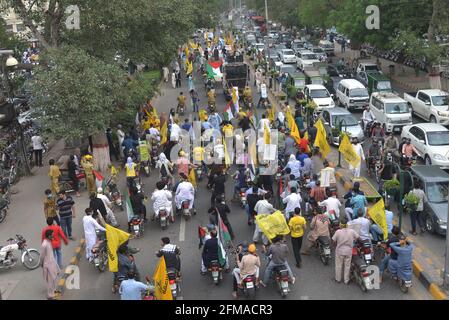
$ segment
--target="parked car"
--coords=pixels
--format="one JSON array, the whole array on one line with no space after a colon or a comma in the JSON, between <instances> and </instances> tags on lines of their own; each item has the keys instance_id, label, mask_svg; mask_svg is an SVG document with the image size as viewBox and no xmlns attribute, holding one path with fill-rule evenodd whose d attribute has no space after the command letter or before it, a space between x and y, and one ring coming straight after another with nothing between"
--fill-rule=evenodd
<instances>
[{"instance_id":1,"label":"parked car","mask_svg":"<svg viewBox=\"0 0 449 320\"><path fill-rule=\"evenodd\" d=\"M449 169L449 130L440 124L432 123L420 123L404 127L401 136L406 137L411 139L411 142L420 153L425 162L426 165L437 165L445 169Z\"/></svg>"},{"instance_id":2,"label":"parked car","mask_svg":"<svg viewBox=\"0 0 449 320\"><path fill-rule=\"evenodd\" d=\"M310 66L314 64L314 63L318 63L320 62L317 56L313 52L309 51L302 51L298 54L297 59L297 67L303 71L306 66Z\"/></svg>"},{"instance_id":3,"label":"parked car","mask_svg":"<svg viewBox=\"0 0 449 320\"><path fill-rule=\"evenodd\" d=\"M392 132L400 132L404 126L412 124L412 117L411 110L407 102L398 96L392 93L382 93L376 92L371 95L370 104L369 103L370 109L377 122L381 123L385 131Z\"/></svg>"},{"instance_id":4,"label":"parked car","mask_svg":"<svg viewBox=\"0 0 449 320\"><path fill-rule=\"evenodd\" d=\"M447 173L437 166L421 165L416 165L411 167L412 176L420 182L423 186L427 199L424 203L424 220L427 231L431 233L436 233L444 236L446 234L447 224L448 200L447 202L449 185L449 174Z\"/></svg>"},{"instance_id":5,"label":"parked car","mask_svg":"<svg viewBox=\"0 0 449 320\"><path fill-rule=\"evenodd\" d=\"M356 71L357 73L362 72L373 72L382 73L381 69L380 69L376 63L370 62L360 62L358 66Z\"/></svg>"},{"instance_id":6,"label":"parked car","mask_svg":"<svg viewBox=\"0 0 449 320\"><path fill-rule=\"evenodd\" d=\"M336 108L327 109L323 110L320 116L324 125L329 142L331 144L338 146L340 141L339 137L341 132L339 130L341 122L343 132L347 132L351 137L357 137L362 144L365 140L365 138L362 127L355 117L350 112L343 108L335 107Z\"/></svg>"},{"instance_id":7,"label":"parked car","mask_svg":"<svg viewBox=\"0 0 449 320\"><path fill-rule=\"evenodd\" d=\"M330 77L350 78L351 78L351 73L350 71L345 65L341 64L329 64L327 67L327 71Z\"/></svg>"},{"instance_id":8,"label":"parked car","mask_svg":"<svg viewBox=\"0 0 449 320\"><path fill-rule=\"evenodd\" d=\"M316 109L317 111L321 111L326 108L334 108L335 104L333 100L333 97L323 85L313 84L308 84L310 85L306 85L304 92L305 96L308 100L311 100L316 103L317 107Z\"/></svg>"},{"instance_id":9,"label":"parked car","mask_svg":"<svg viewBox=\"0 0 449 320\"><path fill-rule=\"evenodd\" d=\"M358 81L354 79L344 79L339 82L337 87L336 94L337 103L338 105L346 108L350 111L356 109L362 109L369 105L369 94L365 86Z\"/></svg>"},{"instance_id":10,"label":"parked car","mask_svg":"<svg viewBox=\"0 0 449 320\"><path fill-rule=\"evenodd\" d=\"M280 52L279 56L281 60L284 64L296 64L296 56L293 50L289 49L284 49Z\"/></svg>"},{"instance_id":11,"label":"parked car","mask_svg":"<svg viewBox=\"0 0 449 320\"><path fill-rule=\"evenodd\" d=\"M423 119L429 121L433 123L438 123L448 127L449 123L449 94L445 91L434 89L429 90L421 90L417 92L404 93L404 99L408 102L412 109L414 114Z\"/></svg>"}]
</instances>

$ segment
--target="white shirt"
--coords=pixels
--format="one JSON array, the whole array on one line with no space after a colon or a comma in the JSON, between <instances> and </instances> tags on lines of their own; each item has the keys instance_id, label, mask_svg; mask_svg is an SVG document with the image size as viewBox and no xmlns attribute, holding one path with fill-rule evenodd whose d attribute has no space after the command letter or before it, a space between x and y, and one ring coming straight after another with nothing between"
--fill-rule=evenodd
<instances>
[{"instance_id":1,"label":"white shirt","mask_svg":"<svg viewBox=\"0 0 449 320\"><path fill-rule=\"evenodd\" d=\"M154 129L153 127L149 129L149 133L152 135L159 135L159 131L155 128Z\"/></svg>"},{"instance_id":2,"label":"white shirt","mask_svg":"<svg viewBox=\"0 0 449 320\"><path fill-rule=\"evenodd\" d=\"M153 206L154 210L156 211L160 209L161 208L171 207L171 205L172 193L168 190L162 189L164 190L155 190L152 195L151 200L154 201Z\"/></svg>"},{"instance_id":3,"label":"white shirt","mask_svg":"<svg viewBox=\"0 0 449 320\"><path fill-rule=\"evenodd\" d=\"M362 115L362 119L368 121L366 122L373 121L374 119L374 117L372 113L371 112L371 111L364 110Z\"/></svg>"},{"instance_id":4,"label":"white shirt","mask_svg":"<svg viewBox=\"0 0 449 320\"><path fill-rule=\"evenodd\" d=\"M326 167L320 171L320 179L321 187L330 187L330 184L336 183L335 173L335 169L330 167Z\"/></svg>"},{"instance_id":5,"label":"white shirt","mask_svg":"<svg viewBox=\"0 0 449 320\"><path fill-rule=\"evenodd\" d=\"M263 131L265 128L265 124L267 127L269 131L270 129L270 120L268 119L261 119L259 123L259 131Z\"/></svg>"},{"instance_id":6,"label":"white shirt","mask_svg":"<svg viewBox=\"0 0 449 320\"><path fill-rule=\"evenodd\" d=\"M93 233L95 236L96 232L96 229L98 229L102 231L106 231L106 229L99 224L91 215L87 215L83 217L83 223L84 233L92 235Z\"/></svg>"},{"instance_id":7,"label":"white shirt","mask_svg":"<svg viewBox=\"0 0 449 320\"><path fill-rule=\"evenodd\" d=\"M286 213L290 213L295 211L295 208L301 208L301 203L302 199L300 195L296 193L292 193L283 199L283 203L286 204L287 204L285 211Z\"/></svg>"},{"instance_id":8,"label":"white shirt","mask_svg":"<svg viewBox=\"0 0 449 320\"><path fill-rule=\"evenodd\" d=\"M341 203L338 198L333 197L329 197L329 198L323 201L318 203L320 207L321 206L325 206L328 213L332 210L334 210L337 217L339 217Z\"/></svg>"},{"instance_id":9,"label":"white shirt","mask_svg":"<svg viewBox=\"0 0 449 320\"><path fill-rule=\"evenodd\" d=\"M37 135L36 135L31 138L33 145L33 150L42 150L43 148L43 140L41 136Z\"/></svg>"},{"instance_id":10,"label":"white shirt","mask_svg":"<svg viewBox=\"0 0 449 320\"><path fill-rule=\"evenodd\" d=\"M173 141L175 141L179 140L179 137L181 129L176 123L173 123L171 126L170 140Z\"/></svg>"},{"instance_id":11,"label":"white shirt","mask_svg":"<svg viewBox=\"0 0 449 320\"><path fill-rule=\"evenodd\" d=\"M365 157L362 145L359 143L356 144L352 144L353 147L355 152L361 159L361 160L365 160Z\"/></svg>"},{"instance_id":12,"label":"white shirt","mask_svg":"<svg viewBox=\"0 0 449 320\"><path fill-rule=\"evenodd\" d=\"M109 214L109 210L110 211L112 212L111 208L112 204L108 197L106 195L102 194L97 194L97 198L101 199L102 200L105 207Z\"/></svg>"},{"instance_id":13,"label":"white shirt","mask_svg":"<svg viewBox=\"0 0 449 320\"><path fill-rule=\"evenodd\" d=\"M258 213L256 214L270 214L275 211L273 205L269 203L266 199L262 199L264 200L259 200L256 204L254 208L254 211Z\"/></svg>"},{"instance_id":14,"label":"white shirt","mask_svg":"<svg viewBox=\"0 0 449 320\"><path fill-rule=\"evenodd\" d=\"M370 226L371 224L368 218L361 217L348 222L348 226L353 226L353 229L359 234L361 239L364 240L369 240L371 239L369 229L370 231Z\"/></svg>"},{"instance_id":15,"label":"white shirt","mask_svg":"<svg viewBox=\"0 0 449 320\"><path fill-rule=\"evenodd\" d=\"M263 99L267 99L268 97L267 91L266 84L262 83L261 86L261 96Z\"/></svg>"}]
</instances>

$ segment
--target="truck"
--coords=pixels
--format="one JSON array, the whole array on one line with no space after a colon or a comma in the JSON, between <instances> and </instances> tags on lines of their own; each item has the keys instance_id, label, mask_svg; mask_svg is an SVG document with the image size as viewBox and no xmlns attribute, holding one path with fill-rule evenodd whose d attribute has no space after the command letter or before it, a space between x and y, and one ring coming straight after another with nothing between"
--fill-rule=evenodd
<instances>
[{"instance_id":1,"label":"truck","mask_svg":"<svg viewBox=\"0 0 449 320\"><path fill-rule=\"evenodd\" d=\"M228 60L223 69L223 92L227 101L230 101L232 98L232 91L233 87L238 87L239 93L239 97L241 97L245 88L248 84L249 68L248 64L239 59L233 60Z\"/></svg>"},{"instance_id":2,"label":"truck","mask_svg":"<svg viewBox=\"0 0 449 320\"><path fill-rule=\"evenodd\" d=\"M417 116L425 120L445 126L449 126L449 95L447 92L437 89L429 89L427 90L419 90L418 92L414 92L404 93L404 100L407 101L413 112Z\"/></svg>"}]
</instances>

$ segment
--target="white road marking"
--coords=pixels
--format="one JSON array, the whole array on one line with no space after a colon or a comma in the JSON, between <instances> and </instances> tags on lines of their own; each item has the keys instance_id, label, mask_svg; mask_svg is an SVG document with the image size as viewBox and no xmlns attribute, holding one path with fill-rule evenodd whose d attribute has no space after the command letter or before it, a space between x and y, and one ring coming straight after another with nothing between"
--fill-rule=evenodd
<instances>
[{"instance_id":1,"label":"white road marking","mask_svg":"<svg viewBox=\"0 0 449 320\"><path fill-rule=\"evenodd\" d=\"M180 225L179 240L181 242L185 241L185 228L186 224L185 220L181 215L180 219L181 219Z\"/></svg>"}]
</instances>

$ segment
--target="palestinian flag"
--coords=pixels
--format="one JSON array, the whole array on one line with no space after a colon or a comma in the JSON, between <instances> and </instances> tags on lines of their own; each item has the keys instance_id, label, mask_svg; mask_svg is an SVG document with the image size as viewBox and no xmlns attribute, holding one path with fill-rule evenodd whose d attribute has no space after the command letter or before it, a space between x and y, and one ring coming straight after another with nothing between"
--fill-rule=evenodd
<instances>
[{"instance_id":1,"label":"palestinian flag","mask_svg":"<svg viewBox=\"0 0 449 320\"><path fill-rule=\"evenodd\" d=\"M97 189L100 188L102 188L104 190L106 186L106 181L102 174L99 171L93 170L92 171L94 175Z\"/></svg>"},{"instance_id":2,"label":"palestinian flag","mask_svg":"<svg viewBox=\"0 0 449 320\"><path fill-rule=\"evenodd\" d=\"M134 215L134 214L130 198L129 191L126 197L126 211L128 219L128 222L131 221L131 220Z\"/></svg>"},{"instance_id":3,"label":"palestinian flag","mask_svg":"<svg viewBox=\"0 0 449 320\"><path fill-rule=\"evenodd\" d=\"M217 235L219 247L219 251L218 254L219 258L219 262L221 266L224 266L226 263L227 254L225 249L224 246L227 246L231 241L231 237L227 227L226 226L223 222L219 214L217 214L218 218Z\"/></svg>"},{"instance_id":4,"label":"palestinian flag","mask_svg":"<svg viewBox=\"0 0 449 320\"><path fill-rule=\"evenodd\" d=\"M225 120L229 121L234 118L233 115L231 108L232 101L230 101L227 105L224 111L223 115Z\"/></svg>"},{"instance_id":5,"label":"palestinian flag","mask_svg":"<svg viewBox=\"0 0 449 320\"><path fill-rule=\"evenodd\" d=\"M222 72L220 70L220 66L222 65L222 61L217 61L215 62L211 61L207 61L206 65L206 69L208 78L213 79L216 81L221 81L221 80L223 76Z\"/></svg>"}]
</instances>

